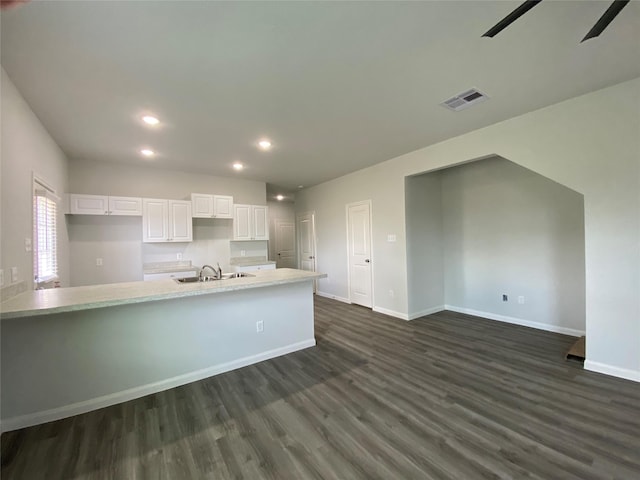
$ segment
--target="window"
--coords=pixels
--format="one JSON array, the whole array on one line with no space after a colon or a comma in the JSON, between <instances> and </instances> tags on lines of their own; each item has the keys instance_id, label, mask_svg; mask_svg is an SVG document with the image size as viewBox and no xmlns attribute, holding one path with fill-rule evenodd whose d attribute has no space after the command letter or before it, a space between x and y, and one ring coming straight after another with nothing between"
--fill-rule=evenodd
<instances>
[{"instance_id":1,"label":"window","mask_svg":"<svg viewBox=\"0 0 640 480\"><path fill-rule=\"evenodd\" d=\"M56 197L54 191L42 182L36 179L34 182L34 192L33 203L34 213L33 217L34 225L34 239L33 243L34 259L34 278L36 285L58 279L57 251L57 205L58 197Z\"/></svg>"}]
</instances>

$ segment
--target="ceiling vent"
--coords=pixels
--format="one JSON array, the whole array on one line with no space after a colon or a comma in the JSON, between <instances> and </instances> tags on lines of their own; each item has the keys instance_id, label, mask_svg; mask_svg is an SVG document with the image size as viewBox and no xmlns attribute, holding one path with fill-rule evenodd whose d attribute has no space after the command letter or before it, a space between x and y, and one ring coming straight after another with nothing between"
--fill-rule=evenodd
<instances>
[{"instance_id":1,"label":"ceiling vent","mask_svg":"<svg viewBox=\"0 0 640 480\"><path fill-rule=\"evenodd\" d=\"M474 88L457 95L441 103L440 105L452 111L459 111L486 100L490 97Z\"/></svg>"}]
</instances>

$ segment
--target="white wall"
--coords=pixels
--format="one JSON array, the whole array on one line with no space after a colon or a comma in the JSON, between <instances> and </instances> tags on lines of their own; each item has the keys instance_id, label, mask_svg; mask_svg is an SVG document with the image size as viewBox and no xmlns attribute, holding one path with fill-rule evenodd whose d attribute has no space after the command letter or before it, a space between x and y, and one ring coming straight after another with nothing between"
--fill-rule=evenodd
<instances>
[{"instance_id":1,"label":"white wall","mask_svg":"<svg viewBox=\"0 0 640 480\"><path fill-rule=\"evenodd\" d=\"M408 287L408 309L412 319L417 317L442 310L445 302L444 275L442 184L440 172L435 172L430 174L406 178L405 189L407 265Z\"/></svg>"},{"instance_id":2,"label":"white wall","mask_svg":"<svg viewBox=\"0 0 640 480\"><path fill-rule=\"evenodd\" d=\"M75 286L142 280L143 276L143 263L176 261L179 252L184 260L190 260L196 266L219 263L224 271L229 271L229 258L235 254L229 240L233 237L232 219L193 219L193 242L173 243L142 243L142 218L68 215L70 245L74 254L71 259L71 284ZM193 193L233 195L235 203L266 205L266 183L235 178L225 178L202 174L198 175L146 166L135 166L113 163L79 160L70 160L69 165L69 192L76 193L149 197L154 198L187 199ZM262 242L260 253L266 256L266 242ZM103 258L103 267L96 266L96 258Z\"/></svg>"},{"instance_id":3,"label":"white wall","mask_svg":"<svg viewBox=\"0 0 640 480\"><path fill-rule=\"evenodd\" d=\"M568 187L584 195L585 223L587 368L629 378L640 379L640 184L640 108L640 78L556 104L404 155L326 183L297 192L296 211L316 210L318 269L329 274L331 294L347 298L344 204L370 198L373 204L374 293L374 305L408 316L406 253L405 237L404 177L495 155L503 157ZM398 243L386 243L386 233L398 233ZM395 299L385 295L391 289L395 289Z\"/></svg>"},{"instance_id":4,"label":"white wall","mask_svg":"<svg viewBox=\"0 0 640 480\"><path fill-rule=\"evenodd\" d=\"M1 244L0 266L4 271L5 288L2 293L7 296L16 290L33 288L33 253L25 251L24 238L32 238L32 181L34 173L55 189L58 196L66 191L67 181L67 160L65 156L49 135L2 68L1 81L1 228ZM68 240L62 205L60 203L58 223L58 262L61 285L69 285ZM18 267L18 280L12 289L10 267Z\"/></svg>"},{"instance_id":5,"label":"white wall","mask_svg":"<svg viewBox=\"0 0 640 480\"><path fill-rule=\"evenodd\" d=\"M450 308L492 318L492 316L564 333L579 335L585 331L584 209L582 195L504 159L492 158L437 172L442 181L445 304ZM518 296L523 296L525 304L518 304ZM503 293L509 297L507 302L502 301Z\"/></svg>"}]
</instances>

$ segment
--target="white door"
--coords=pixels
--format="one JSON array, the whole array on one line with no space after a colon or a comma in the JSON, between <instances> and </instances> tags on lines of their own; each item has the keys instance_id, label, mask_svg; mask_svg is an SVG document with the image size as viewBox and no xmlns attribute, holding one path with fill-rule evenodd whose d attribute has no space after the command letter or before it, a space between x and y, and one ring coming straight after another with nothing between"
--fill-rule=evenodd
<instances>
[{"instance_id":1,"label":"white door","mask_svg":"<svg viewBox=\"0 0 640 480\"><path fill-rule=\"evenodd\" d=\"M192 218L209 218L214 216L214 197L208 194L204 194L192 193L191 197L192 199Z\"/></svg>"},{"instance_id":2,"label":"white door","mask_svg":"<svg viewBox=\"0 0 640 480\"><path fill-rule=\"evenodd\" d=\"M126 197L121 197L109 196L109 215L134 216L142 216L142 198Z\"/></svg>"},{"instance_id":3,"label":"white door","mask_svg":"<svg viewBox=\"0 0 640 480\"><path fill-rule=\"evenodd\" d=\"M252 223L253 231L251 237L255 240L269 240L268 222L268 207L264 206L259 206L255 205L251 207Z\"/></svg>"},{"instance_id":4,"label":"white door","mask_svg":"<svg viewBox=\"0 0 640 480\"><path fill-rule=\"evenodd\" d=\"M233 222L234 240L251 240L251 232L250 226L251 214L251 205L246 205L234 204L234 218Z\"/></svg>"},{"instance_id":5,"label":"white door","mask_svg":"<svg viewBox=\"0 0 640 480\"><path fill-rule=\"evenodd\" d=\"M295 223L277 219L275 222L275 233L276 263L277 268L296 268L295 247Z\"/></svg>"},{"instance_id":6,"label":"white door","mask_svg":"<svg viewBox=\"0 0 640 480\"><path fill-rule=\"evenodd\" d=\"M73 194L72 194L69 197L70 206L69 209L71 214L103 215L107 215L109 207L108 202L108 196Z\"/></svg>"},{"instance_id":7,"label":"white door","mask_svg":"<svg viewBox=\"0 0 640 480\"><path fill-rule=\"evenodd\" d=\"M371 201L365 201L347 205L347 211L349 278L349 284L350 302L372 308L372 281L371 258Z\"/></svg>"},{"instance_id":8,"label":"white door","mask_svg":"<svg viewBox=\"0 0 640 480\"><path fill-rule=\"evenodd\" d=\"M214 217L219 218L233 218L233 196L217 195L213 195L213 213Z\"/></svg>"},{"instance_id":9,"label":"white door","mask_svg":"<svg viewBox=\"0 0 640 480\"><path fill-rule=\"evenodd\" d=\"M315 233L314 218L314 213L308 213L298 216L297 225L298 223L298 249L299 255L298 268L309 271L316 271Z\"/></svg>"},{"instance_id":10,"label":"white door","mask_svg":"<svg viewBox=\"0 0 640 480\"><path fill-rule=\"evenodd\" d=\"M166 242L168 237L168 201L163 199L145 199L143 201L143 242Z\"/></svg>"},{"instance_id":11,"label":"white door","mask_svg":"<svg viewBox=\"0 0 640 480\"><path fill-rule=\"evenodd\" d=\"M178 242L190 242L193 240L192 227L192 212L191 214L192 203L188 201L183 201L169 200L169 241Z\"/></svg>"}]
</instances>

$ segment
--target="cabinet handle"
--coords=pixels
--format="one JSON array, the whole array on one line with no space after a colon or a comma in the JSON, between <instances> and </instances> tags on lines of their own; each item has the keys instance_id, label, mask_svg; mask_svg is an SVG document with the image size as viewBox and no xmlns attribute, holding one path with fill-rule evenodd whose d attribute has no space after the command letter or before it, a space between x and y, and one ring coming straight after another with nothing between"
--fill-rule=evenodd
<instances>
[{"instance_id":1,"label":"cabinet handle","mask_svg":"<svg viewBox=\"0 0 640 480\"><path fill-rule=\"evenodd\" d=\"M104 215L108 215L108 211L106 211L105 210Z\"/></svg>"}]
</instances>

